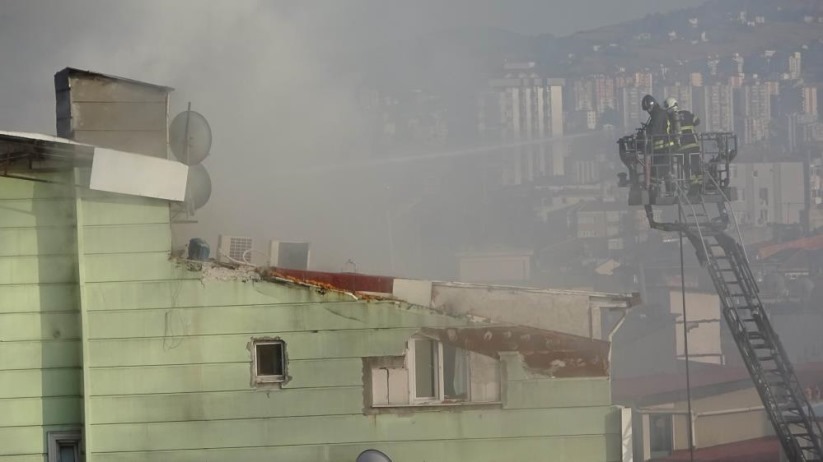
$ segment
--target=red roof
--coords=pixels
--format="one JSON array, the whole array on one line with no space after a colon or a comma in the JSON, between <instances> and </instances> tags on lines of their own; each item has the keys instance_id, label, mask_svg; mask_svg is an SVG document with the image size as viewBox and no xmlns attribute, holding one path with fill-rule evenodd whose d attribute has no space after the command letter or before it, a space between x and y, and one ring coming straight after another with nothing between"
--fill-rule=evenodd
<instances>
[{"instance_id":1,"label":"red roof","mask_svg":"<svg viewBox=\"0 0 823 462\"><path fill-rule=\"evenodd\" d=\"M779 243L767 243L756 246L758 259L766 259L779 252L788 249L800 249L813 250L823 248L823 234L802 238L791 241Z\"/></svg>"},{"instance_id":2,"label":"red roof","mask_svg":"<svg viewBox=\"0 0 823 462\"><path fill-rule=\"evenodd\" d=\"M392 294L394 277L369 275L357 273L340 273L313 271L308 271L279 268L273 268L270 270L274 273L301 280L310 283L319 283L323 285L331 286L336 289L349 292L371 292Z\"/></svg>"},{"instance_id":3,"label":"red roof","mask_svg":"<svg viewBox=\"0 0 823 462\"><path fill-rule=\"evenodd\" d=\"M643 377L623 378L614 378L612 388L615 402L629 402L656 395L684 391L686 383L684 371L673 374L663 374ZM750 379L748 372L744 367L735 367L711 365L692 366L690 373L690 381L692 389L730 383ZM817 363L796 364L794 370L802 384L815 384L823 382L823 363Z\"/></svg>"},{"instance_id":4,"label":"red roof","mask_svg":"<svg viewBox=\"0 0 823 462\"><path fill-rule=\"evenodd\" d=\"M755 439L747 440L704 448L695 449L695 455L694 460L698 462L778 462L780 458L780 443L776 437L763 437ZM690 452L686 450L680 450L675 452L670 456L663 458L653 459L653 462L673 462L690 461Z\"/></svg>"}]
</instances>

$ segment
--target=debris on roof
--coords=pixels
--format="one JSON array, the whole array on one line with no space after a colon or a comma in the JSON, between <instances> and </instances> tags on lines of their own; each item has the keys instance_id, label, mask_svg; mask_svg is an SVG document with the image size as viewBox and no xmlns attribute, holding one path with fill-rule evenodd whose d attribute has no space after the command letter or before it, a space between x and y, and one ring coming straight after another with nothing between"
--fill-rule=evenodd
<instances>
[{"instance_id":1,"label":"debris on roof","mask_svg":"<svg viewBox=\"0 0 823 462\"><path fill-rule=\"evenodd\" d=\"M213 263L203 263L201 270L201 281L239 281L244 282L259 281L263 278L254 267L246 266L231 267Z\"/></svg>"},{"instance_id":2,"label":"debris on roof","mask_svg":"<svg viewBox=\"0 0 823 462\"><path fill-rule=\"evenodd\" d=\"M554 377L608 377L608 360L609 342L552 331L522 326L490 326L484 327L449 328L443 329L423 329L422 333L463 349L498 358L500 352L517 352L521 354L528 369L538 374Z\"/></svg>"}]
</instances>

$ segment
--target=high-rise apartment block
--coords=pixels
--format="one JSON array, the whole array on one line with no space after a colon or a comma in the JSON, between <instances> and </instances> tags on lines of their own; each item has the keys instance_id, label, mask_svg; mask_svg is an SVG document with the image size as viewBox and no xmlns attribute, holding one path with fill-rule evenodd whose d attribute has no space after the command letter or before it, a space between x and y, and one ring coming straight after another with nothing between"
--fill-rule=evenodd
<instances>
[{"instance_id":1,"label":"high-rise apartment block","mask_svg":"<svg viewBox=\"0 0 823 462\"><path fill-rule=\"evenodd\" d=\"M533 72L516 75L509 74L502 78L491 80L489 93L481 100L479 119L481 132L485 135L493 137L505 143L516 143L527 142L512 148L511 162L504 173L503 183L520 184L547 175L562 175L564 154L558 144L545 139L562 136L564 132L563 107L563 79L545 78Z\"/></svg>"},{"instance_id":2,"label":"high-rise apartment block","mask_svg":"<svg viewBox=\"0 0 823 462\"><path fill-rule=\"evenodd\" d=\"M790 79L798 79L801 77L802 69L802 57L800 52L794 52L788 59L788 73Z\"/></svg>"},{"instance_id":3,"label":"high-rise apartment block","mask_svg":"<svg viewBox=\"0 0 823 462\"><path fill-rule=\"evenodd\" d=\"M694 111L704 122L702 125L702 131L714 131L729 132L734 131L734 105L733 90L731 86L726 84L713 84L694 89Z\"/></svg>"},{"instance_id":4,"label":"high-rise apartment block","mask_svg":"<svg viewBox=\"0 0 823 462\"><path fill-rule=\"evenodd\" d=\"M818 98L817 96L818 92L816 87L811 86L807 86L802 88L802 109L803 113L812 116L819 116L818 107Z\"/></svg>"}]
</instances>

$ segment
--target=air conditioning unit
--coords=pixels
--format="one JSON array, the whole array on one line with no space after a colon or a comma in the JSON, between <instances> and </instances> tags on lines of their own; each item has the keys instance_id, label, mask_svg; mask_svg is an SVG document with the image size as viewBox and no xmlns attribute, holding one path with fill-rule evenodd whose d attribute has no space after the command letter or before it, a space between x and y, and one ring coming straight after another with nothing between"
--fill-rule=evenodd
<instances>
[{"instance_id":1,"label":"air conditioning unit","mask_svg":"<svg viewBox=\"0 0 823 462\"><path fill-rule=\"evenodd\" d=\"M284 242L272 240L270 243L269 254L269 266L279 268L299 270L308 270L310 253L310 243L306 242Z\"/></svg>"},{"instance_id":2,"label":"air conditioning unit","mask_svg":"<svg viewBox=\"0 0 823 462\"><path fill-rule=\"evenodd\" d=\"M218 242L218 253L217 257L220 262L229 263L239 263L237 262L251 263L251 257L250 252L253 248L253 241L251 237L234 236L220 235Z\"/></svg>"}]
</instances>

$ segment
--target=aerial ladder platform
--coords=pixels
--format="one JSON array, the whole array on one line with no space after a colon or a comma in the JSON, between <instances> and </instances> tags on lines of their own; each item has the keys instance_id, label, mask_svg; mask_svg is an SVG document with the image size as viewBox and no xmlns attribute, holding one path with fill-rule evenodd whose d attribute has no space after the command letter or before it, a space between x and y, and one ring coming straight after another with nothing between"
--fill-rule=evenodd
<instances>
[{"instance_id":1,"label":"aerial ladder platform","mask_svg":"<svg viewBox=\"0 0 823 462\"><path fill-rule=\"evenodd\" d=\"M735 134L723 132L696 134L699 147L692 146L691 152L680 152L675 143L654 143L644 136L642 130L620 139L620 158L629 170L628 174L620 173L620 186L629 187L629 206L644 206L651 227L662 231L683 233L695 248L700 264L707 268L722 305L723 315L788 460L794 462L823 462L823 432L795 373L793 367L760 299L758 286L751 270L734 214L730 212L730 202L736 199L736 191L730 185L730 164L737 154L737 140ZM654 206L677 206L677 220L666 222L656 220ZM668 145L663 152L654 152L650 146ZM736 232L738 240L727 233L730 223Z\"/></svg>"}]
</instances>

